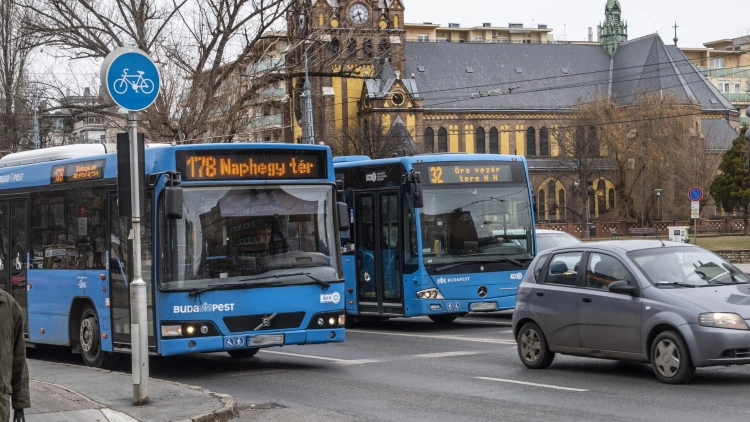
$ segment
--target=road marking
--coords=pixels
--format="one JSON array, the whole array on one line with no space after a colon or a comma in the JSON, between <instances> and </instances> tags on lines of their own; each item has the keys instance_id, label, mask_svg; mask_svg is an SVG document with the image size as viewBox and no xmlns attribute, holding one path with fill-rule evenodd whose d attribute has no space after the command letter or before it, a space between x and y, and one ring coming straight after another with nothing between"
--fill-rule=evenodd
<instances>
[{"instance_id":1,"label":"road marking","mask_svg":"<svg viewBox=\"0 0 750 422\"><path fill-rule=\"evenodd\" d=\"M368 363L375 363L380 361L378 360L365 359L353 360L349 360L326 357L311 355L306 355L286 352L276 351L264 351L264 354L274 354L281 355L304 358L323 360L345 365L352 365Z\"/></svg>"},{"instance_id":2,"label":"road marking","mask_svg":"<svg viewBox=\"0 0 750 422\"><path fill-rule=\"evenodd\" d=\"M359 333L383 335L412 337L436 339L462 341L486 343L515 345L517 342L510 340L503 340L484 338L466 337L451 335L429 335L419 334L397 333L379 331L375 331L356 329L347 329L347 333Z\"/></svg>"},{"instance_id":3,"label":"road marking","mask_svg":"<svg viewBox=\"0 0 750 422\"><path fill-rule=\"evenodd\" d=\"M440 352L434 353L420 354L408 356L410 358L437 358L459 356L474 355L478 354L482 354L484 352L460 351L456 351L454 352Z\"/></svg>"},{"instance_id":4,"label":"road marking","mask_svg":"<svg viewBox=\"0 0 750 422\"><path fill-rule=\"evenodd\" d=\"M268 374L286 372L286 370L267 370L263 371L250 371L234 372L231 374L226 376L231 377L235 377L246 376L257 375Z\"/></svg>"},{"instance_id":5,"label":"road marking","mask_svg":"<svg viewBox=\"0 0 750 422\"><path fill-rule=\"evenodd\" d=\"M581 392L586 392L590 390L583 389L564 387L542 384L533 383L514 380L494 378L484 377L475 377L479 379L500 382L511 383L546 388L555 389L568 391Z\"/></svg>"}]
</instances>

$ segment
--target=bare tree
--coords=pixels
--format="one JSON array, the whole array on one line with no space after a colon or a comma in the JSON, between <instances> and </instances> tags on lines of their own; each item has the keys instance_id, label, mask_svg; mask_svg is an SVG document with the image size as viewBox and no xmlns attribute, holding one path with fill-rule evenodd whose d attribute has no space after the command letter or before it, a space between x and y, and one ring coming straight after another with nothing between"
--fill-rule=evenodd
<instances>
[{"instance_id":1,"label":"bare tree","mask_svg":"<svg viewBox=\"0 0 750 422\"><path fill-rule=\"evenodd\" d=\"M334 156L349 155L364 155L374 159L390 157L396 155L411 154L420 152L408 133L403 126L396 125L390 128L384 127L378 118L371 116L354 121L354 125L349 127L349 130L331 144L330 147Z\"/></svg>"},{"instance_id":2,"label":"bare tree","mask_svg":"<svg viewBox=\"0 0 750 422\"><path fill-rule=\"evenodd\" d=\"M0 90L0 103L2 107L0 118L0 150L7 152L15 151L29 143L33 109L38 99L30 88L27 71L29 57L35 45L33 37L23 31L23 22L28 19L28 15L11 1L1 1L0 6Z\"/></svg>"}]
</instances>

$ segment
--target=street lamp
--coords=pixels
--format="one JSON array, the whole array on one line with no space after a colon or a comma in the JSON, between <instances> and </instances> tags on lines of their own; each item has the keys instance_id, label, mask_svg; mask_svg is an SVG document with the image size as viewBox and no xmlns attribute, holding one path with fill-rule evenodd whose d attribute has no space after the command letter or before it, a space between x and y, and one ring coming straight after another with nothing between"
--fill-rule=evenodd
<instances>
[{"instance_id":1,"label":"street lamp","mask_svg":"<svg viewBox=\"0 0 750 422\"><path fill-rule=\"evenodd\" d=\"M660 200L662 189L657 188L655 191L657 199L657 217L658 221L661 221L661 209Z\"/></svg>"}]
</instances>

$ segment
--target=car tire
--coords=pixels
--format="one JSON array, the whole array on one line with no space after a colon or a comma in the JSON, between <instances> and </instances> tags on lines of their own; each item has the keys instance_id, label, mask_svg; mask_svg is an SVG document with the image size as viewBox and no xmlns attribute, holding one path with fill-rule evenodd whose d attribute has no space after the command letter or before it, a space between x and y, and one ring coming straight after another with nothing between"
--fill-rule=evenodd
<instances>
[{"instance_id":1,"label":"car tire","mask_svg":"<svg viewBox=\"0 0 750 422\"><path fill-rule=\"evenodd\" d=\"M652 344L650 354L650 358L654 373L659 381L669 384L680 384L689 382L695 373L695 369L689 351L683 338L676 331L664 331L657 335Z\"/></svg>"},{"instance_id":2,"label":"car tire","mask_svg":"<svg viewBox=\"0 0 750 422\"><path fill-rule=\"evenodd\" d=\"M248 349L244 349L230 350L226 352L233 358L247 358L255 356L258 352L260 348L246 348Z\"/></svg>"},{"instance_id":3,"label":"car tire","mask_svg":"<svg viewBox=\"0 0 750 422\"><path fill-rule=\"evenodd\" d=\"M460 314L438 314L436 315L428 315L428 316L434 323L439 324L448 324L452 322L458 318Z\"/></svg>"},{"instance_id":4,"label":"car tire","mask_svg":"<svg viewBox=\"0 0 750 422\"><path fill-rule=\"evenodd\" d=\"M548 367L554 359L555 353L550 351L545 337L542 331L536 323L528 322L520 328L517 340L517 347L519 356L523 364L530 369L543 369Z\"/></svg>"}]
</instances>

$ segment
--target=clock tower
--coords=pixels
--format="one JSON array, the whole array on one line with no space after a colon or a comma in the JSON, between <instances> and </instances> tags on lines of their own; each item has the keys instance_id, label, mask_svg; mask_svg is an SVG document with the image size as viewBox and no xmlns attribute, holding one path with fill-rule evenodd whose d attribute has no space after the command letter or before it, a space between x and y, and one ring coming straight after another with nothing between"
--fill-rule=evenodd
<instances>
[{"instance_id":1,"label":"clock tower","mask_svg":"<svg viewBox=\"0 0 750 422\"><path fill-rule=\"evenodd\" d=\"M360 101L365 80L378 76L387 61L394 70L404 73L404 46L405 40L403 0L300 0L288 21L289 35L294 38L310 40L307 44L300 42L297 51L290 52L291 66L299 67L305 48L308 55L308 68L312 90L315 139L331 145L354 125L350 120L358 118ZM297 76L292 82L292 99L294 114L292 121L294 142L302 135L299 121L303 104L299 97L303 80Z\"/></svg>"}]
</instances>

